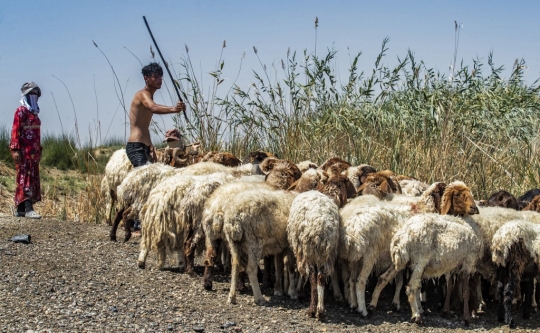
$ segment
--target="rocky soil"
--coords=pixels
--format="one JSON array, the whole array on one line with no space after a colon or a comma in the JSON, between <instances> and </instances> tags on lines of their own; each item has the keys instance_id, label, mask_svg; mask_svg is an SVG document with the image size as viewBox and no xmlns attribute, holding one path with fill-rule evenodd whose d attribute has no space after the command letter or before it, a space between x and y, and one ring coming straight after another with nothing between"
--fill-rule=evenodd
<instances>
[{"instance_id":1,"label":"rocky soil","mask_svg":"<svg viewBox=\"0 0 540 333\"><path fill-rule=\"evenodd\" d=\"M487 331L508 332L508 328L497 323L494 303L488 303L489 308L467 328L460 323L458 312L450 318L443 318L435 312L426 317L424 327L408 323L410 312L406 299L402 298L403 310L397 314L390 311L391 290L386 290L379 303L381 308L365 320L342 305L335 302L328 296L326 321L320 322L306 316L308 301L306 297L299 301L293 301L285 297L271 297L271 289L266 290L268 306L254 306L250 291L240 294L236 305L226 305L229 276L217 275L212 292L203 291L201 279L202 268L198 267L198 276L194 277L172 271L160 271L156 269L155 254L151 253L145 270L137 268L138 237L125 244L108 242L109 226L68 222L49 219L34 220L0 215L0 332L7 332L261 332L408 332L412 331L433 332ZM534 312L532 320L524 321L517 315L518 332L534 332L540 327L540 315ZM31 234L32 244L13 243L7 240L19 234Z\"/></svg>"}]
</instances>

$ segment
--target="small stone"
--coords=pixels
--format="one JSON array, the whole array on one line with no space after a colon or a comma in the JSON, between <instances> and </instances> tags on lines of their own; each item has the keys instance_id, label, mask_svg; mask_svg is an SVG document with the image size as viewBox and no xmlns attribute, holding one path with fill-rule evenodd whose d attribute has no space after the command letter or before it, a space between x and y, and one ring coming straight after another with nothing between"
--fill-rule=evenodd
<instances>
[{"instance_id":1,"label":"small stone","mask_svg":"<svg viewBox=\"0 0 540 333\"><path fill-rule=\"evenodd\" d=\"M111 306L110 309L112 312L117 312L118 311L116 306Z\"/></svg>"},{"instance_id":2,"label":"small stone","mask_svg":"<svg viewBox=\"0 0 540 333\"><path fill-rule=\"evenodd\" d=\"M196 326L194 326L193 329L195 332L204 332L204 327Z\"/></svg>"},{"instance_id":3,"label":"small stone","mask_svg":"<svg viewBox=\"0 0 540 333\"><path fill-rule=\"evenodd\" d=\"M226 322L226 323L221 325L221 328L224 329L234 326L236 326L236 323L234 322Z\"/></svg>"}]
</instances>

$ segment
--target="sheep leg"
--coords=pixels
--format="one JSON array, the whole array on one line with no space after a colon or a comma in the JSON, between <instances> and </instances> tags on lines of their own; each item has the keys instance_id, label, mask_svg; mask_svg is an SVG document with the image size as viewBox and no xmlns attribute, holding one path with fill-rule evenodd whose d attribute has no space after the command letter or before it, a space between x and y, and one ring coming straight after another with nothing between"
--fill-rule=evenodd
<instances>
[{"instance_id":1,"label":"sheep leg","mask_svg":"<svg viewBox=\"0 0 540 333\"><path fill-rule=\"evenodd\" d=\"M528 276L524 277L523 281L524 289L523 287L524 296L524 300L522 318L525 319L530 319L532 303L533 294L533 290L534 286L533 287L534 282L532 277Z\"/></svg>"},{"instance_id":2,"label":"sheep leg","mask_svg":"<svg viewBox=\"0 0 540 333\"><path fill-rule=\"evenodd\" d=\"M115 219L110 231L110 240L116 242L117 240L116 235L119 224L122 219L122 216L125 209L123 208L119 211L118 211L115 217Z\"/></svg>"},{"instance_id":3,"label":"sheep leg","mask_svg":"<svg viewBox=\"0 0 540 333\"><path fill-rule=\"evenodd\" d=\"M205 258L204 263L205 268L203 278L203 285L205 290L212 290L212 271L214 264L216 256L215 247L216 249L216 241L207 241L207 245L206 254Z\"/></svg>"},{"instance_id":4,"label":"sheep leg","mask_svg":"<svg viewBox=\"0 0 540 333\"><path fill-rule=\"evenodd\" d=\"M508 275L508 273L507 268L503 267L499 267L497 270L497 284L498 306L498 321L502 323L505 322L504 296L504 291L505 279Z\"/></svg>"},{"instance_id":5,"label":"sheep leg","mask_svg":"<svg viewBox=\"0 0 540 333\"><path fill-rule=\"evenodd\" d=\"M420 300L422 308L426 306L427 298L426 291L425 291L427 287L428 282L427 280L423 280L421 284L421 287Z\"/></svg>"},{"instance_id":6,"label":"sheep leg","mask_svg":"<svg viewBox=\"0 0 540 333\"><path fill-rule=\"evenodd\" d=\"M333 271L331 277L331 281L333 292L334 299L339 302L343 302L343 296L342 296L339 284L339 280L338 276L337 271L336 272L337 266Z\"/></svg>"},{"instance_id":7,"label":"sheep leg","mask_svg":"<svg viewBox=\"0 0 540 333\"><path fill-rule=\"evenodd\" d=\"M446 278L447 286L446 295L444 304L443 309L443 315L445 316L449 316L450 314L450 303L452 294L455 284L454 278L452 274L447 274Z\"/></svg>"},{"instance_id":8,"label":"sheep leg","mask_svg":"<svg viewBox=\"0 0 540 333\"><path fill-rule=\"evenodd\" d=\"M386 272L381 275L378 279L378 281L376 286L373 292L371 302L369 308L369 310L375 310L377 306L379 297L380 297L380 294L384 288L398 273L398 271L396 270L394 265L391 265L387 270ZM400 280L403 282L403 279ZM403 276L402 274L399 275Z\"/></svg>"},{"instance_id":9,"label":"sheep leg","mask_svg":"<svg viewBox=\"0 0 540 333\"><path fill-rule=\"evenodd\" d=\"M472 278L469 279L469 287L472 292L470 292L470 298L469 296L470 301L469 304L471 311L470 310L471 316L471 318L477 318L477 310L479 306L478 299L477 291L478 287L477 287L479 283L481 283L480 279L478 278L479 274L475 273Z\"/></svg>"},{"instance_id":10,"label":"sheep leg","mask_svg":"<svg viewBox=\"0 0 540 333\"><path fill-rule=\"evenodd\" d=\"M416 265L412 271L412 274L409 281L406 291L411 308L412 312L411 322L418 324L422 324L423 322L421 313L419 308L418 301L418 294L420 290L421 280L425 266L421 265Z\"/></svg>"},{"instance_id":11,"label":"sheep leg","mask_svg":"<svg viewBox=\"0 0 540 333\"><path fill-rule=\"evenodd\" d=\"M357 309L358 307L357 297L356 290L356 285L358 277L358 272L360 263L353 263L351 264L350 265L350 272L348 284L349 284L349 289L350 297L349 295L350 302L350 306L351 310Z\"/></svg>"},{"instance_id":12,"label":"sheep leg","mask_svg":"<svg viewBox=\"0 0 540 333\"><path fill-rule=\"evenodd\" d=\"M537 281L536 277L533 281L532 302L531 304L532 308L532 311L537 312L537 308L538 308L536 297L537 289Z\"/></svg>"},{"instance_id":13,"label":"sheep leg","mask_svg":"<svg viewBox=\"0 0 540 333\"><path fill-rule=\"evenodd\" d=\"M236 304L236 291L239 273L239 269L240 261L239 253L238 244L234 242L229 242L229 246L231 254L231 280L230 291L228 299L228 304ZM249 262L248 264L248 270L249 268Z\"/></svg>"},{"instance_id":14,"label":"sheep leg","mask_svg":"<svg viewBox=\"0 0 540 333\"><path fill-rule=\"evenodd\" d=\"M325 285L326 275L323 267L319 267L317 277L317 311L317 317L320 321L321 320L325 317L324 296L325 290Z\"/></svg>"},{"instance_id":15,"label":"sheep leg","mask_svg":"<svg viewBox=\"0 0 540 333\"><path fill-rule=\"evenodd\" d=\"M296 290L295 281L295 272L294 257L292 254L288 254L288 259L286 263L286 271L285 276L288 276L288 295L289 295L291 299L293 299L297 300L298 298L298 294Z\"/></svg>"},{"instance_id":16,"label":"sheep leg","mask_svg":"<svg viewBox=\"0 0 540 333\"><path fill-rule=\"evenodd\" d=\"M143 246L143 242L141 242L141 250L138 258L138 262L137 263L139 268L144 269L145 269L145 264L148 253L148 249L147 249Z\"/></svg>"},{"instance_id":17,"label":"sheep leg","mask_svg":"<svg viewBox=\"0 0 540 333\"><path fill-rule=\"evenodd\" d=\"M516 325L513 318L512 309L513 296L514 290L516 286L517 280L514 270L510 269L509 272L510 277L508 282L504 288L504 297L503 301L505 314L505 321L511 329L516 327Z\"/></svg>"},{"instance_id":18,"label":"sheep leg","mask_svg":"<svg viewBox=\"0 0 540 333\"><path fill-rule=\"evenodd\" d=\"M420 314L424 314L423 306L422 302L422 298L421 294L422 294L421 288L421 284L420 283L420 287L417 291L416 296L416 300L418 307L418 311Z\"/></svg>"},{"instance_id":19,"label":"sheep leg","mask_svg":"<svg viewBox=\"0 0 540 333\"><path fill-rule=\"evenodd\" d=\"M166 258L166 250L164 246L157 247L158 270L163 270L165 266Z\"/></svg>"},{"instance_id":20,"label":"sheep leg","mask_svg":"<svg viewBox=\"0 0 540 333\"><path fill-rule=\"evenodd\" d=\"M250 249L248 256L248 261L246 271L248 275L250 283L251 284L254 298L254 302L258 305L264 305L266 302L261 292L257 276L258 268L258 264L257 266L258 261L256 258L256 253L260 254L262 249ZM233 256L232 250L230 255ZM234 257L233 259L233 266L234 264Z\"/></svg>"},{"instance_id":21,"label":"sheep leg","mask_svg":"<svg viewBox=\"0 0 540 333\"><path fill-rule=\"evenodd\" d=\"M132 236L131 231L131 227L133 220L129 219L128 218L128 217L131 212L131 206L124 211L122 215L122 219L124 224L125 237L124 238L124 243L128 241L131 237Z\"/></svg>"},{"instance_id":22,"label":"sheep leg","mask_svg":"<svg viewBox=\"0 0 540 333\"><path fill-rule=\"evenodd\" d=\"M363 318L367 317L368 313L366 307L365 292L367 281L372 270L373 269L374 261L372 258L365 257L364 262L360 271L356 285L356 289L358 304L358 311Z\"/></svg>"},{"instance_id":23,"label":"sheep leg","mask_svg":"<svg viewBox=\"0 0 540 333\"><path fill-rule=\"evenodd\" d=\"M396 284L395 288L394 297L392 303L392 307L393 311L398 312L400 311L400 295L403 284L403 272L400 272L395 278L395 284Z\"/></svg>"},{"instance_id":24,"label":"sheep leg","mask_svg":"<svg viewBox=\"0 0 540 333\"><path fill-rule=\"evenodd\" d=\"M349 284L350 272L349 267L347 263L343 263L342 268L342 280L344 287L343 293L346 302L349 303L351 302L350 293L350 288Z\"/></svg>"},{"instance_id":25,"label":"sheep leg","mask_svg":"<svg viewBox=\"0 0 540 333\"><path fill-rule=\"evenodd\" d=\"M310 272L309 274L310 284L310 305L307 313L309 317L313 318L316 314L317 296L318 298L317 289L317 273L314 267L310 265L311 267L309 268Z\"/></svg>"},{"instance_id":26,"label":"sheep leg","mask_svg":"<svg viewBox=\"0 0 540 333\"><path fill-rule=\"evenodd\" d=\"M264 259L263 281L263 287L265 288L269 288L271 285L271 272L272 260L272 256L265 256Z\"/></svg>"},{"instance_id":27,"label":"sheep leg","mask_svg":"<svg viewBox=\"0 0 540 333\"><path fill-rule=\"evenodd\" d=\"M283 296L283 283L282 285L283 273L284 269L283 254L279 253L274 255L274 264L276 273L275 274L274 295L277 296Z\"/></svg>"},{"instance_id":28,"label":"sheep leg","mask_svg":"<svg viewBox=\"0 0 540 333\"><path fill-rule=\"evenodd\" d=\"M469 281L470 274L466 272L464 272L462 278L463 293L464 323L468 326L471 320L471 313L469 307L469 298L470 294Z\"/></svg>"},{"instance_id":29,"label":"sheep leg","mask_svg":"<svg viewBox=\"0 0 540 333\"><path fill-rule=\"evenodd\" d=\"M195 248L195 244L197 244L193 242L193 234L194 234L193 230L190 230L183 245L185 261L186 261L185 266L185 270L187 274L192 275L194 274L194 266Z\"/></svg>"},{"instance_id":30,"label":"sheep leg","mask_svg":"<svg viewBox=\"0 0 540 333\"><path fill-rule=\"evenodd\" d=\"M482 278L480 274L475 274L476 286L476 290L477 300L479 305L478 307L478 311L485 311L487 310L487 306L484 299L483 300L482 287Z\"/></svg>"}]
</instances>

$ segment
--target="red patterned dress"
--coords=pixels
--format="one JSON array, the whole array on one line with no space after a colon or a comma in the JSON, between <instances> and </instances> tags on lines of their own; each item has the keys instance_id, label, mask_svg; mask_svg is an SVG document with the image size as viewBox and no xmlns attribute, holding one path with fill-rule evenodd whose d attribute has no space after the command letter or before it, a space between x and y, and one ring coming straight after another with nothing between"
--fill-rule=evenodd
<instances>
[{"instance_id":1,"label":"red patterned dress","mask_svg":"<svg viewBox=\"0 0 540 333\"><path fill-rule=\"evenodd\" d=\"M39 164L42 148L40 144L40 128L41 122L37 114L30 112L25 106L21 106L15 111L11 137L10 150L19 150L21 158L20 163L16 166L17 170L16 181L16 189L14 201L17 207L20 203L29 198L33 203L41 201L41 195L39 169Z\"/></svg>"}]
</instances>

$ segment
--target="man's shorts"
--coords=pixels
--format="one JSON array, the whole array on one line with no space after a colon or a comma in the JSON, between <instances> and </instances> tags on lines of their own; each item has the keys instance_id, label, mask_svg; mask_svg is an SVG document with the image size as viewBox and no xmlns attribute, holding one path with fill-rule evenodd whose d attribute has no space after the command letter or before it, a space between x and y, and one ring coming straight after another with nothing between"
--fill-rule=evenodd
<instances>
[{"instance_id":1,"label":"man's shorts","mask_svg":"<svg viewBox=\"0 0 540 333\"><path fill-rule=\"evenodd\" d=\"M147 164L150 158L150 146L145 145L144 143L136 142L128 142L126 146L126 153L130 161L134 167L138 167Z\"/></svg>"}]
</instances>

